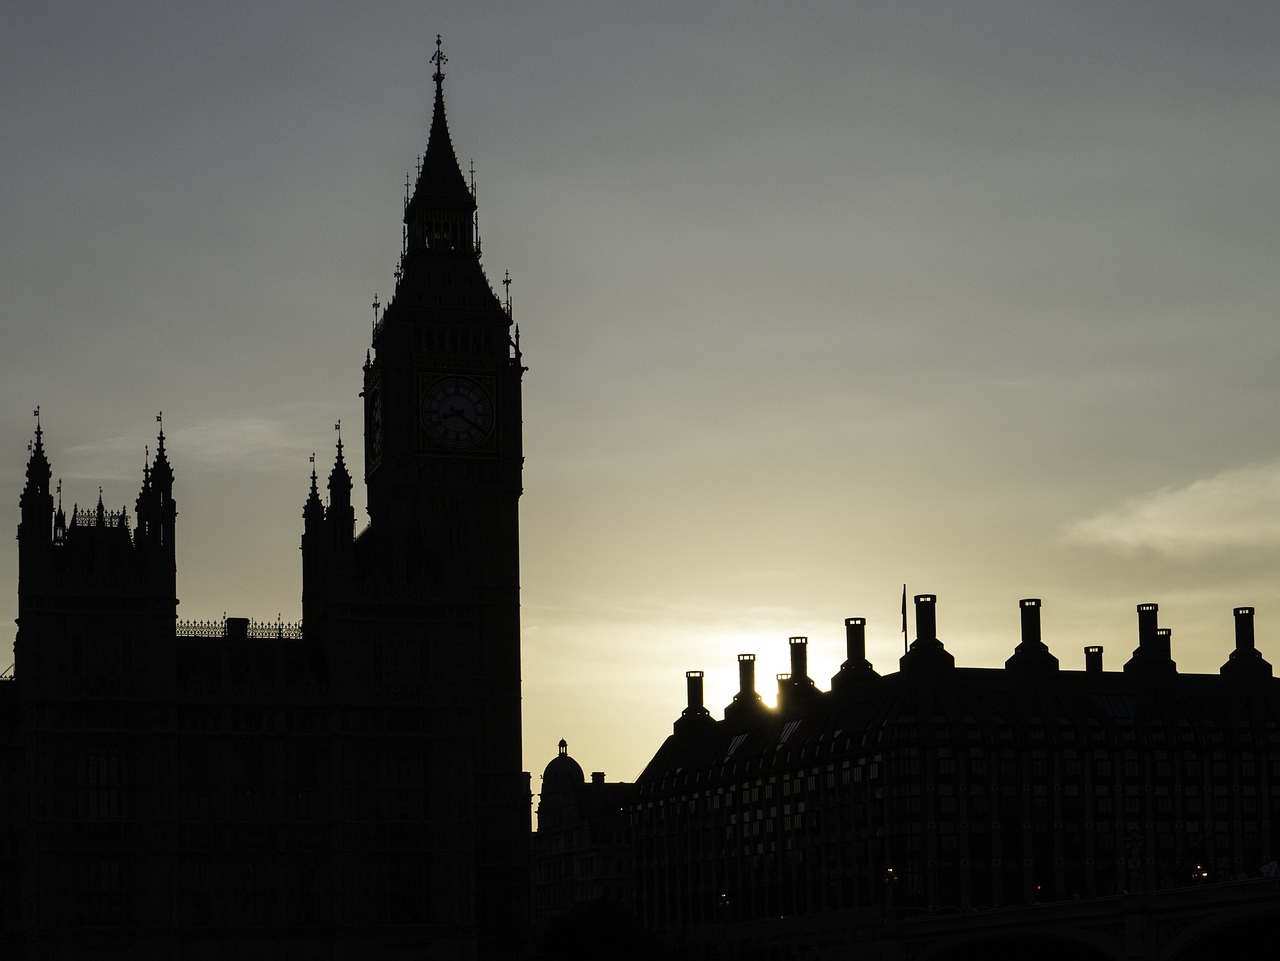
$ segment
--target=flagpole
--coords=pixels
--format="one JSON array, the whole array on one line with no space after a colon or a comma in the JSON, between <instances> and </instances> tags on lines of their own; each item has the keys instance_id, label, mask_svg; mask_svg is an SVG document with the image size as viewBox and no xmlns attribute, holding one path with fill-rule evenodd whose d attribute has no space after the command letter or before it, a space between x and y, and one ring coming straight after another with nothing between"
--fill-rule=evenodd
<instances>
[{"instance_id":1,"label":"flagpole","mask_svg":"<svg viewBox=\"0 0 1280 961\"><path fill-rule=\"evenodd\" d=\"M907 606L907 586L904 582L903 588L901 606L901 619L904 649L904 655L908 653L908 640L909 636Z\"/></svg>"}]
</instances>

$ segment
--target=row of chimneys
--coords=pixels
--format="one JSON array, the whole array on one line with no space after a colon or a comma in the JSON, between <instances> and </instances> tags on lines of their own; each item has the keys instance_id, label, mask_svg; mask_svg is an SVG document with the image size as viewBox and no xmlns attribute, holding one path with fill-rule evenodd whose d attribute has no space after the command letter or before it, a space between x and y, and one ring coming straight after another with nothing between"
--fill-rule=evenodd
<instances>
[{"instance_id":1,"label":"row of chimneys","mask_svg":"<svg viewBox=\"0 0 1280 961\"><path fill-rule=\"evenodd\" d=\"M914 596L917 636L899 662L901 672L953 669L955 660L936 637L935 595L922 594ZM1176 674L1176 665L1171 656L1171 630L1157 627L1157 603L1138 604L1139 645L1123 668L1126 672L1156 675ZM1019 600L1022 639L1004 667L1015 670L1056 671L1059 663L1041 639L1040 598ZM1235 607L1235 648L1219 673L1237 677L1271 677L1273 668L1256 649L1252 607ZM807 636L789 637L791 673L778 675L778 709L788 712L802 706L820 694L807 672ZM838 693L878 675L866 657L865 617L845 618L847 658L832 681L832 691ZM739 654L738 659L740 690L725 710L726 721L763 709L761 699L755 688L755 654ZM676 723L676 729L711 718L703 703L703 671L690 671L686 673L688 705ZM1103 671L1103 647L1085 646L1085 672Z\"/></svg>"}]
</instances>

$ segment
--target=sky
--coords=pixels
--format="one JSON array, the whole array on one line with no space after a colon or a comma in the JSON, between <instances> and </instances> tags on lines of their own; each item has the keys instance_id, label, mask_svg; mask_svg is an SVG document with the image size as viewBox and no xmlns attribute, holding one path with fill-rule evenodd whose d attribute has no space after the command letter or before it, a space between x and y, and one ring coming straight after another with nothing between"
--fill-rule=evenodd
<instances>
[{"instance_id":1,"label":"sky","mask_svg":"<svg viewBox=\"0 0 1280 961\"><path fill-rule=\"evenodd\" d=\"M176 479L180 617L300 618L300 534L312 452L327 473L340 419L349 449L360 449L360 379L376 297L388 299L399 253L404 177L426 145L435 34L443 33L449 125L461 163L474 161L485 266L495 284L507 270L524 352L525 490L521 505L525 767L537 778L562 737L584 769L633 780L685 707L684 671L705 670L707 707L718 717L737 689L736 654L756 653L758 689L772 703L791 635L808 636L810 673L824 690L844 657L844 617L867 617L868 657L882 674L898 667L902 591L937 594L938 635L962 667L1000 667L1018 642L1018 599L1042 597L1044 638L1065 669L1082 670L1084 645L1103 645L1107 670L1118 670L1137 644L1135 605L1155 601L1181 671L1216 672L1233 648L1232 607L1255 605L1261 653L1280 664L1280 382L1280 50L1280 7L1272 3L767 2L232 3L16 3L0 35L0 311L0 477L14 526L36 406L65 505L133 507L160 411ZM0 557L0 616L16 617L16 545Z\"/></svg>"}]
</instances>

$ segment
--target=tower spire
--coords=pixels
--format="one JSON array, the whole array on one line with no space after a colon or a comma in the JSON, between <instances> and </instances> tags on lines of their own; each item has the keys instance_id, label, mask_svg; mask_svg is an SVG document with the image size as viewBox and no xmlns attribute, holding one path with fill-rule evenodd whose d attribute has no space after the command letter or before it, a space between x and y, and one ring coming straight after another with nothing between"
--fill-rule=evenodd
<instances>
[{"instance_id":1,"label":"tower spire","mask_svg":"<svg viewBox=\"0 0 1280 961\"><path fill-rule=\"evenodd\" d=\"M324 510L320 497L318 487L318 479L315 462L315 452L310 455L311 470L310 475L310 487L307 499L305 503L303 516L306 523L306 530L310 531L318 528L319 523L323 520Z\"/></svg>"},{"instance_id":2,"label":"tower spire","mask_svg":"<svg viewBox=\"0 0 1280 961\"><path fill-rule=\"evenodd\" d=\"M36 422L33 441L29 444L30 455L26 470L26 484L23 494L23 503L26 504L28 500L34 501L37 497L46 498L49 492L49 483L51 476L51 469L43 445L43 435L40 419L40 408L36 407L33 412Z\"/></svg>"},{"instance_id":3,"label":"tower spire","mask_svg":"<svg viewBox=\"0 0 1280 961\"><path fill-rule=\"evenodd\" d=\"M419 166L415 187L406 207L407 247L411 253L424 249L444 251L468 251L473 247L475 202L473 193L460 167L450 138L443 98L444 65L448 59L441 49L442 42L438 34L436 51L430 59L435 66L433 77L436 88L428 144Z\"/></svg>"},{"instance_id":4,"label":"tower spire","mask_svg":"<svg viewBox=\"0 0 1280 961\"><path fill-rule=\"evenodd\" d=\"M438 94L441 90L444 77L443 68L444 64L448 62L448 57L442 53L442 38L440 34L437 34L436 43L437 49L430 59L430 61L437 66L432 78L436 83Z\"/></svg>"},{"instance_id":5,"label":"tower spire","mask_svg":"<svg viewBox=\"0 0 1280 961\"><path fill-rule=\"evenodd\" d=\"M328 479L329 503L325 516L331 528L334 546L350 545L354 529L354 513L351 502L352 479L344 460L341 433L341 421L334 424L338 435L334 465Z\"/></svg>"}]
</instances>

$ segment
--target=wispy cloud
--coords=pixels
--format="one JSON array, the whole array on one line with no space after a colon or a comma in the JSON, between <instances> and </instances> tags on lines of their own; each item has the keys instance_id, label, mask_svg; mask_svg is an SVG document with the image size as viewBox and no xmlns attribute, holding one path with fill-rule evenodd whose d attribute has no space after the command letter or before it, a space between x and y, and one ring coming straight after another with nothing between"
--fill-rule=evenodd
<instances>
[{"instance_id":1,"label":"wispy cloud","mask_svg":"<svg viewBox=\"0 0 1280 961\"><path fill-rule=\"evenodd\" d=\"M1074 541L1124 550L1150 549L1163 553L1202 554L1218 550L1280 546L1280 462L1232 470L1179 487L1163 488L1141 495L1109 511L1071 525L1066 534Z\"/></svg>"},{"instance_id":2,"label":"wispy cloud","mask_svg":"<svg viewBox=\"0 0 1280 961\"><path fill-rule=\"evenodd\" d=\"M291 407L268 411L248 412L212 418L192 424L166 428L166 448L179 469L229 469L271 472L280 469L295 469L307 456L306 443L298 438L308 436L299 426L304 422L313 429L315 422L324 423L327 413L314 407L299 410ZM70 448L65 453L70 471L68 477L91 477L103 480L130 479L141 476L143 445L154 451L155 434L139 434L105 438Z\"/></svg>"}]
</instances>

